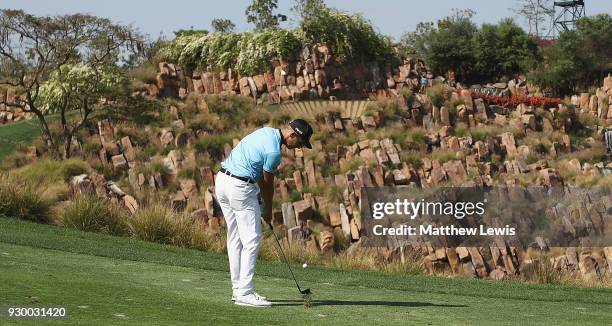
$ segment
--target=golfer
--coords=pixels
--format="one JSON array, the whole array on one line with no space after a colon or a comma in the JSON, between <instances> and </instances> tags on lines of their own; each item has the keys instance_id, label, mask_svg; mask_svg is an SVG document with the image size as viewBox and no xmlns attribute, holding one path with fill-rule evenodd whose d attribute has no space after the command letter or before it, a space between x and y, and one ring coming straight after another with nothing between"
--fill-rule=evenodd
<instances>
[{"instance_id":1,"label":"golfer","mask_svg":"<svg viewBox=\"0 0 612 326\"><path fill-rule=\"evenodd\" d=\"M267 127L259 129L244 137L223 162L215 180L215 191L227 225L227 247L230 269L232 288L232 300L238 305L258 307L268 307L272 304L254 291L253 279L261 237L261 216L267 223L271 223L272 213L272 200L274 193L274 174L281 160L281 144L290 149L304 147L311 148L310 138L313 133L312 127L305 121L301 119L296 119L279 129ZM259 205L258 196L260 189L264 205L262 210Z\"/></svg>"}]
</instances>

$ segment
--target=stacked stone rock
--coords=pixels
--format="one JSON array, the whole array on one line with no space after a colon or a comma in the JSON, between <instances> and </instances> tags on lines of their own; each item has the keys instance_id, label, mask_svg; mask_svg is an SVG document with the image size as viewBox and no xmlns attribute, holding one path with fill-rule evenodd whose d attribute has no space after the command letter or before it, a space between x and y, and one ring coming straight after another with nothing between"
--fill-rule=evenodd
<instances>
[{"instance_id":1,"label":"stacked stone rock","mask_svg":"<svg viewBox=\"0 0 612 326\"><path fill-rule=\"evenodd\" d=\"M189 93L208 95L215 94L225 95L238 94L251 97L259 103L279 103L283 101L307 99L349 99L368 98L375 99L399 94L399 90L406 86L412 88L418 87L417 69L406 64L395 67L388 67L383 72L377 64L340 64L335 61L328 47L324 45L320 45L305 53L297 60L287 60L283 59L272 62L268 71L250 76L239 75L231 69L219 72L194 70L188 71L171 63L160 63L156 84L149 84L146 92L149 96L174 97L182 98Z\"/></svg>"},{"instance_id":2,"label":"stacked stone rock","mask_svg":"<svg viewBox=\"0 0 612 326\"><path fill-rule=\"evenodd\" d=\"M428 101L427 97L418 95L410 107L402 98L398 98L399 104L411 114L403 121L407 127L420 127L426 131L424 143L412 143L403 148L391 139L366 139L366 134L385 125L385 119L381 112L357 118L341 118L330 113L325 116L323 126L332 134L351 130L363 140L349 146L339 145L334 152L326 152L321 141L313 142L314 150L323 156L315 162L300 149L289 151L283 156L283 165L296 167L291 175L277 180L276 197L282 200L281 209L273 211L273 223L285 225L288 229L288 241L325 251L333 250L336 239L344 238L358 248L360 242L362 223L359 208L361 188L386 186L423 188L449 185L477 187L518 184L517 176L537 171L536 185L551 187L564 187L564 182L557 170L550 168L546 160L525 164L531 149L525 145L519 146L512 133L506 132L475 141L470 137L453 136L450 130L460 122L470 127L511 125L515 129L527 133L536 129L565 131L569 123L536 116L533 108L521 105L513 109L486 106L481 100L471 98L469 91L452 95L464 101L452 117L445 107L437 108ZM164 171L148 175L137 173L135 167L148 163L136 160L129 137L124 137L118 142L113 141L115 131L110 121L104 120L98 124L101 144L100 159L112 162L115 168L127 170L130 183L135 190L147 187L155 190L177 181L181 188L169 198L170 205L177 210L183 210L195 200L198 207L191 215L194 219L215 229L223 222L212 188L198 187L198 185L214 185L214 171L209 167L196 166L196 153L191 150L172 150L161 159L165 167ZM500 244L495 247L471 248L433 248L424 244L425 265L431 273L447 271L497 279L516 274L531 261L526 258L526 248ZM164 128L149 137L161 147L171 146L184 147L206 134L200 132L184 131L184 122L178 119L177 108L169 107L176 119L172 124L175 128ZM609 265L610 253L608 249L604 255L582 253L583 267L570 263L564 264L578 267L577 271L595 271L599 273ZM335 185L344 190L341 199L336 202L305 192L322 184ZM326 165L344 165L358 158L367 164L347 173L323 177L322 168ZM574 160L569 163L573 169L603 175L604 163L581 165L579 161ZM551 155L572 152L572 146L569 136L565 135L551 147ZM424 155L419 166L400 161L400 153L407 150L416 150ZM456 153L455 158L444 162L429 158L425 155L438 148ZM178 174L184 167L197 167L197 180L179 179ZM232 144L225 144L223 153L208 153L219 162L231 152ZM490 159L492 154L505 159L501 165L491 164ZM301 193L301 200L290 201L292 191ZM561 105L551 110L557 113L569 109ZM207 112L206 101L199 104L201 112ZM316 212L326 212L321 220L315 218ZM500 179L495 183L490 176L496 172ZM261 80L252 79L256 90ZM558 259L557 266L571 258ZM318 236L312 235L311 230L317 230Z\"/></svg>"},{"instance_id":3,"label":"stacked stone rock","mask_svg":"<svg viewBox=\"0 0 612 326\"><path fill-rule=\"evenodd\" d=\"M579 95L575 95L571 97L571 103L585 113L588 113L601 119L612 119L612 76L608 75L603 82L603 87L597 88L595 94L586 93L582 93Z\"/></svg>"},{"instance_id":4,"label":"stacked stone rock","mask_svg":"<svg viewBox=\"0 0 612 326\"><path fill-rule=\"evenodd\" d=\"M0 105L0 125L5 124L26 120L32 119L34 117L32 113L24 111L22 108L14 106L10 106L4 103L17 102L18 99L11 95L7 93L1 94L2 98Z\"/></svg>"}]
</instances>

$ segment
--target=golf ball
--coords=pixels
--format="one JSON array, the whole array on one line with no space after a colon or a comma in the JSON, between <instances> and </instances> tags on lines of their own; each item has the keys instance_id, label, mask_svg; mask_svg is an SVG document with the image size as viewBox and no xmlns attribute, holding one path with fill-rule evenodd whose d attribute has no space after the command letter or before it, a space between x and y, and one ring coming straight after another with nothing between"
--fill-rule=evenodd
<instances>
[{"instance_id":1,"label":"golf ball","mask_svg":"<svg viewBox=\"0 0 612 326\"><path fill-rule=\"evenodd\" d=\"M308 266L305 262L302 266L304 268L306 268Z\"/></svg>"}]
</instances>

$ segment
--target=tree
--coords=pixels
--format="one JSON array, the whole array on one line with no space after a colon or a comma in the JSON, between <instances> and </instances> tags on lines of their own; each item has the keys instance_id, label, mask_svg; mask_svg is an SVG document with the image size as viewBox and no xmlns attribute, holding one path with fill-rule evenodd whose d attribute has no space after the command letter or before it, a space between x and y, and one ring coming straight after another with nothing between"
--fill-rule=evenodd
<instances>
[{"instance_id":1,"label":"tree","mask_svg":"<svg viewBox=\"0 0 612 326\"><path fill-rule=\"evenodd\" d=\"M394 57L391 40L387 37L378 33L370 22L362 16L358 14L348 14L332 8L323 8L317 12L313 18L302 21L297 31L297 33L307 46L311 48L321 43L326 44L330 47L335 59L340 63L346 62L359 63L365 63L376 62L380 64L390 63Z\"/></svg>"},{"instance_id":2,"label":"tree","mask_svg":"<svg viewBox=\"0 0 612 326\"><path fill-rule=\"evenodd\" d=\"M610 64L612 60L612 17L608 14L601 14L593 16L583 17L576 22L574 30L562 31L553 45L549 46L543 50L544 61L529 76L536 84L543 88L547 88L557 95L565 95L575 92L576 88L586 89L590 85L599 83L607 72L612 71Z\"/></svg>"},{"instance_id":3,"label":"tree","mask_svg":"<svg viewBox=\"0 0 612 326\"><path fill-rule=\"evenodd\" d=\"M211 25L212 28L214 32L225 33L231 33L234 31L235 25L232 21L228 19L217 18L212 20Z\"/></svg>"},{"instance_id":4,"label":"tree","mask_svg":"<svg viewBox=\"0 0 612 326\"><path fill-rule=\"evenodd\" d=\"M456 71L458 80L468 80L474 77L474 70L475 60L472 48L472 40L478 29L471 19L475 11L469 10L454 10L452 15L439 20L436 27L429 24L425 24L421 26L422 34L412 36L416 52L433 68L435 73L440 74L446 74L449 70Z\"/></svg>"},{"instance_id":5,"label":"tree","mask_svg":"<svg viewBox=\"0 0 612 326\"><path fill-rule=\"evenodd\" d=\"M511 77L517 74L528 71L535 66L540 59L540 55L535 41L521 28L510 19L505 19L495 25L488 24L484 24L480 30L474 35L473 45L473 49L475 61L475 72L482 78L489 80L504 76Z\"/></svg>"},{"instance_id":6,"label":"tree","mask_svg":"<svg viewBox=\"0 0 612 326\"><path fill-rule=\"evenodd\" d=\"M307 19L311 19L315 18L318 12L326 7L324 0L295 0L294 5L291 10L298 15L302 20Z\"/></svg>"},{"instance_id":7,"label":"tree","mask_svg":"<svg viewBox=\"0 0 612 326\"><path fill-rule=\"evenodd\" d=\"M124 82L117 67L117 63L122 56L130 53L147 54L147 48L142 36L129 26L117 25L108 20L89 15L79 14L50 17L40 17L31 15L19 10L0 10L0 85L11 87L17 96L1 100L4 104L19 107L28 112L32 112L40 122L44 138L53 154L62 159L70 157L72 140L76 133L86 122L102 97L112 96L110 92ZM47 113L57 113L60 126L60 134L57 138L53 136L48 123ZM71 122L69 111L78 110L79 114L75 121Z\"/></svg>"},{"instance_id":8,"label":"tree","mask_svg":"<svg viewBox=\"0 0 612 326\"><path fill-rule=\"evenodd\" d=\"M523 17L527 20L529 28L529 34L539 37L548 29L542 25L544 24L546 18L551 18L555 12L553 4L553 0L518 0L517 8L513 9L516 14Z\"/></svg>"},{"instance_id":9,"label":"tree","mask_svg":"<svg viewBox=\"0 0 612 326\"><path fill-rule=\"evenodd\" d=\"M247 17L247 22L254 23L257 30L261 30L272 29L278 28L280 22L288 20L286 16L282 14L274 14L274 10L278 8L277 0L255 0L246 8L245 14Z\"/></svg>"}]
</instances>

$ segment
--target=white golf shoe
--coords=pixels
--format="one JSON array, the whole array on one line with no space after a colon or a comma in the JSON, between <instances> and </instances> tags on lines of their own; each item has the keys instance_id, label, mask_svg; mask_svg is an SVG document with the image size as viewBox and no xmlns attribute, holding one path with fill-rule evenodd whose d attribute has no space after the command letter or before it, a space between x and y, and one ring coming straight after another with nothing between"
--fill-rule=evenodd
<instances>
[{"instance_id":1,"label":"white golf shoe","mask_svg":"<svg viewBox=\"0 0 612 326\"><path fill-rule=\"evenodd\" d=\"M267 297L259 295L258 293L254 292L253 294L257 297L258 297L262 300L267 300ZM236 301L236 297L237 296L233 295L232 294L231 301Z\"/></svg>"},{"instance_id":2,"label":"white golf shoe","mask_svg":"<svg viewBox=\"0 0 612 326\"><path fill-rule=\"evenodd\" d=\"M253 293L254 294L250 294L243 296L237 296L236 299L235 304L237 305L255 307L268 307L273 306L271 302L266 300L262 297Z\"/></svg>"}]
</instances>

